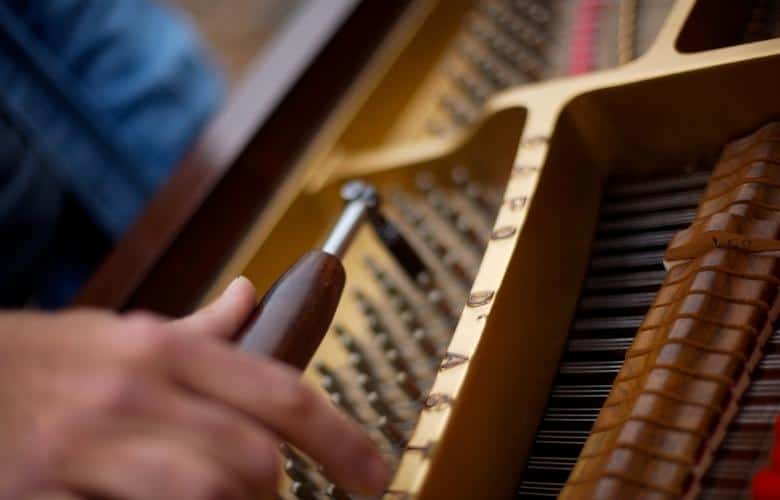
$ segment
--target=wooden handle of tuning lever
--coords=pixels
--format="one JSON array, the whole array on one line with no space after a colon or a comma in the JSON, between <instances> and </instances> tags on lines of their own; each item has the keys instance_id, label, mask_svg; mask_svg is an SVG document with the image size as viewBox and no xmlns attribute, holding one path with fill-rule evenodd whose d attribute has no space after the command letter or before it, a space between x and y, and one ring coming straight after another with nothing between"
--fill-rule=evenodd
<instances>
[{"instance_id":1,"label":"wooden handle of tuning lever","mask_svg":"<svg viewBox=\"0 0 780 500\"><path fill-rule=\"evenodd\" d=\"M345 281L345 272L340 259L319 249L306 254L278 279L261 300L244 328L239 335L238 345L241 350L269 356L301 369L305 367L316 350L329 327L339 302Z\"/></svg>"}]
</instances>

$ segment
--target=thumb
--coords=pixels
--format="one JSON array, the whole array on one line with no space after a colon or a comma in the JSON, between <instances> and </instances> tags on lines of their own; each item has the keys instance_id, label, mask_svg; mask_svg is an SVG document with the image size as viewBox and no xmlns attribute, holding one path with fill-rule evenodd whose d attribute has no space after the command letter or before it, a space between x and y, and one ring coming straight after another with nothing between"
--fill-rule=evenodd
<instances>
[{"instance_id":1,"label":"thumb","mask_svg":"<svg viewBox=\"0 0 780 500\"><path fill-rule=\"evenodd\" d=\"M170 325L187 335L192 335L215 338L230 339L246 321L253 310L256 303L256 291L250 280L242 275L231 282L222 294L210 304L202 308L190 315L181 319L172 321Z\"/></svg>"}]
</instances>

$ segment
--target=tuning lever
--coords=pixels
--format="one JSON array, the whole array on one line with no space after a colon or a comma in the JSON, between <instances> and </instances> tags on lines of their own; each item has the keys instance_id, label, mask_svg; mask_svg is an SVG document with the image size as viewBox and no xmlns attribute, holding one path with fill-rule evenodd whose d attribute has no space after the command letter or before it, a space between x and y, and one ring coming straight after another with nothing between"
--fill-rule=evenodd
<instances>
[{"instance_id":1,"label":"tuning lever","mask_svg":"<svg viewBox=\"0 0 780 500\"><path fill-rule=\"evenodd\" d=\"M333 318L344 286L345 274L340 258L321 250L314 250L303 256L273 285L260 301L242 332L238 347L242 350L266 355L301 369L305 368L319 345Z\"/></svg>"},{"instance_id":2,"label":"tuning lever","mask_svg":"<svg viewBox=\"0 0 780 500\"><path fill-rule=\"evenodd\" d=\"M307 253L279 278L260 301L238 337L238 343L241 350L269 356L301 369L305 367L316 350L327 330L336 311L345 281L345 273L341 259L367 214L378 202L375 190L369 187L346 185L342 194L346 203L341 215L321 249Z\"/></svg>"},{"instance_id":3,"label":"tuning lever","mask_svg":"<svg viewBox=\"0 0 780 500\"><path fill-rule=\"evenodd\" d=\"M303 369L313 355L330 325L338 305L345 281L345 271L340 260L363 222L370 222L381 239L406 271L416 280L423 274L424 266L400 233L378 210L379 198L374 188L368 184L356 180L345 185L342 190L342 196L346 203L341 215L320 250L309 252L291 267L270 289L261 300L239 336L239 349L265 355Z\"/></svg>"}]
</instances>

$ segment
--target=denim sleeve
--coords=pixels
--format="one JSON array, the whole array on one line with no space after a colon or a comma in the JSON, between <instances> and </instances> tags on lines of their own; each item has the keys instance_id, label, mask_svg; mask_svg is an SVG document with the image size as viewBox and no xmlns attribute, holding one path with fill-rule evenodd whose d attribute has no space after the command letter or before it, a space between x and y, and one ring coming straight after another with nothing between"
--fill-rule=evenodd
<instances>
[{"instance_id":1,"label":"denim sleeve","mask_svg":"<svg viewBox=\"0 0 780 500\"><path fill-rule=\"evenodd\" d=\"M167 177L218 104L223 92L223 84L189 23L168 7L148 0L10 0L0 3L0 80L3 86L2 97L18 127L23 128L46 165L67 191L73 193L100 228L113 237L121 235L138 215L144 204Z\"/></svg>"},{"instance_id":2,"label":"denim sleeve","mask_svg":"<svg viewBox=\"0 0 780 500\"><path fill-rule=\"evenodd\" d=\"M64 195L56 179L48 175L39 157L31 150L28 138L22 135L0 108L0 242L0 307L19 306L34 290L37 285L37 274L49 248L55 238L56 222L62 212Z\"/></svg>"},{"instance_id":3,"label":"denim sleeve","mask_svg":"<svg viewBox=\"0 0 780 500\"><path fill-rule=\"evenodd\" d=\"M98 234L100 241L116 239L127 229L188 148L218 104L223 92L223 82L186 19L167 7L149 0L0 0L0 242L0 306L17 305L27 297L47 297L56 289L51 305L66 303L100 256L89 256L89 243L82 232Z\"/></svg>"}]
</instances>

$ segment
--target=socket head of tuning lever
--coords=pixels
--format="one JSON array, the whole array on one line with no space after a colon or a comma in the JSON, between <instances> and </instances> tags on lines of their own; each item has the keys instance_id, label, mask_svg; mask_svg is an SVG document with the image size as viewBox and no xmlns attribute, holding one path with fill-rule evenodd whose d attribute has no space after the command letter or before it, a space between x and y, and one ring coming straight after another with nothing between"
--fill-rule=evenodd
<instances>
[{"instance_id":1,"label":"socket head of tuning lever","mask_svg":"<svg viewBox=\"0 0 780 500\"><path fill-rule=\"evenodd\" d=\"M360 200L368 206L371 207L378 207L380 202L380 198L375 187L363 181L357 180L346 183L343 185L340 191L341 196L345 203L348 203Z\"/></svg>"},{"instance_id":2,"label":"socket head of tuning lever","mask_svg":"<svg viewBox=\"0 0 780 500\"><path fill-rule=\"evenodd\" d=\"M357 180L345 184L341 189L341 196L345 203L341 216L323 245L323 250L339 257L343 255L362 221L368 220L380 239L402 268L414 282L422 286L429 286L431 279L426 267L414 249L395 225L380 212L381 199L375 187L363 181Z\"/></svg>"}]
</instances>

